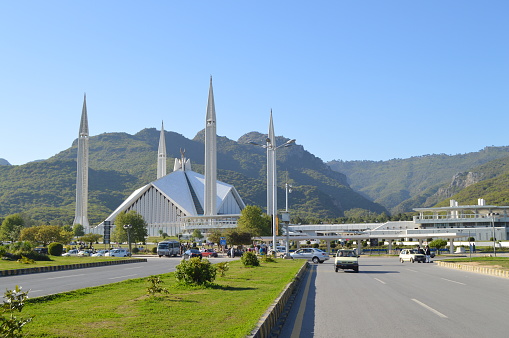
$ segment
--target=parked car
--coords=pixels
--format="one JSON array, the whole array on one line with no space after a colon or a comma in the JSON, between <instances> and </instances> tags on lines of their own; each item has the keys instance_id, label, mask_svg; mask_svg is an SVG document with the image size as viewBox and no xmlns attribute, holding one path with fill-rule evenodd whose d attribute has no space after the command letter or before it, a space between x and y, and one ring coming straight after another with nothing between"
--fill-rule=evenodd
<instances>
[{"instance_id":1,"label":"parked car","mask_svg":"<svg viewBox=\"0 0 509 338\"><path fill-rule=\"evenodd\" d=\"M84 249L85 250L80 250L77 255L78 256L91 256L93 252L92 250Z\"/></svg>"},{"instance_id":2,"label":"parked car","mask_svg":"<svg viewBox=\"0 0 509 338\"><path fill-rule=\"evenodd\" d=\"M94 257L99 257L106 256L104 255L110 251L107 250L100 250L95 253L90 256Z\"/></svg>"},{"instance_id":3,"label":"parked car","mask_svg":"<svg viewBox=\"0 0 509 338\"><path fill-rule=\"evenodd\" d=\"M218 253L213 249L206 249L202 251L201 250L202 257L218 257Z\"/></svg>"},{"instance_id":4,"label":"parked car","mask_svg":"<svg viewBox=\"0 0 509 338\"><path fill-rule=\"evenodd\" d=\"M78 256L79 250L77 249L72 249L67 252L61 255L64 256Z\"/></svg>"},{"instance_id":5,"label":"parked car","mask_svg":"<svg viewBox=\"0 0 509 338\"><path fill-rule=\"evenodd\" d=\"M415 249L404 249L400 252L399 256L400 262L403 263L404 261L408 261L413 263L416 261L420 263L425 261L425 255L420 253Z\"/></svg>"},{"instance_id":6,"label":"parked car","mask_svg":"<svg viewBox=\"0 0 509 338\"><path fill-rule=\"evenodd\" d=\"M358 258L359 257L356 251L351 249L342 249L337 251L334 264L336 273L340 269L344 270L351 269L358 273L359 269Z\"/></svg>"},{"instance_id":7,"label":"parked car","mask_svg":"<svg viewBox=\"0 0 509 338\"><path fill-rule=\"evenodd\" d=\"M199 257L201 260L202 256L202 253L197 249L190 249L186 251L185 251L183 255L184 260L185 259L189 259L195 257Z\"/></svg>"},{"instance_id":8,"label":"parked car","mask_svg":"<svg viewBox=\"0 0 509 338\"><path fill-rule=\"evenodd\" d=\"M227 252L227 256L231 258L237 257L241 257L243 255L243 251L238 249L234 249L234 254L233 256L235 257L230 257L232 256L231 253L231 249L228 249Z\"/></svg>"},{"instance_id":9,"label":"parked car","mask_svg":"<svg viewBox=\"0 0 509 338\"><path fill-rule=\"evenodd\" d=\"M43 254L48 255L48 248L46 247L37 247L33 250L39 254Z\"/></svg>"},{"instance_id":10,"label":"parked car","mask_svg":"<svg viewBox=\"0 0 509 338\"><path fill-rule=\"evenodd\" d=\"M114 257L125 257L129 256L129 252L127 249L121 248L116 248L118 249L113 249L106 253L105 252L105 256Z\"/></svg>"},{"instance_id":11,"label":"parked car","mask_svg":"<svg viewBox=\"0 0 509 338\"><path fill-rule=\"evenodd\" d=\"M327 260L329 260L329 257L327 253L322 250L314 248L303 248L291 253L290 254L291 257L295 259L306 259L311 260L315 263L322 263Z\"/></svg>"}]
</instances>

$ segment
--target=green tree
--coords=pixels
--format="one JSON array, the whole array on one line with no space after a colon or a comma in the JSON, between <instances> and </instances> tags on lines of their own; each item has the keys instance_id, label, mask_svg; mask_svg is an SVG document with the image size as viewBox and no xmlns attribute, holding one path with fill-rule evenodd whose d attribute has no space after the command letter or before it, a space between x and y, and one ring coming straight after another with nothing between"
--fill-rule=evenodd
<instances>
[{"instance_id":1,"label":"green tree","mask_svg":"<svg viewBox=\"0 0 509 338\"><path fill-rule=\"evenodd\" d=\"M192 234L192 237L195 239L199 240L203 238L204 237L199 229L195 229Z\"/></svg>"},{"instance_id":2,"label":"green tree","mask_svg":"<svg viewBox=\"0 0 509 338\"><path fill-rule=\"evenodd\" d=\"M5 218L0 227L0 239L14 242L18 240L20 235L21 230L25 227L25 222L21 214L20 213L16 214L10 215Z\"/></svg>"},{"instance_id":3,"label":"green tree","mask_svg":"<svg viewBox=\"0 0 509 338\"><path fill-rule=\"evenodd\" d=\"M144 220L142 216L135 211L133 209L127 213L121 211L117 216L115 220L115 226L112 233L112 240L118 242L127 242L127 231L124 227L124 225L131 225L130 234L130 240L135 243L140 242L144 242L146 237L148 236L147 228L147 224Z\"/></svg>"},{"instance_id":4,"label":"green tree","mask_svg":"<svg viewBox=\"0 0 509 338\"><path fill-rule=\"evenodd\" d=\"M95 243L103 236L99 234L88 233L90 234L86 234L81 237L81 241L89 244L89 247L92 247L94 242Z\"/></svg>"},{"instance_id":5,"label":"green tree","mask_svg":"<svg viewBox=\"0 0 509 338\"><path fill-rule=\"evenodd\" d=\"M241 212L241 216L239 217L237 231L240 232L246 232L251 234L251 237L268 236L272 234L271 227L271 217L263 213L261 208L257 206L247 205Z\"/></svg>"},{"instance_id":6,"label":"green tree","mask_svg":"<svg viewBox=\"0 0 509 338\"><path fill-rule=\"evenodd\" d=\"M73 234L64 230L60 226L52 225L39 225L41 226L36 226L22 229L19 238L23 241L28 241L34 243L38 243L44 246L52 242L57 242L68 243L72 238Z\"/></svg>"},{"instance_id":7,"label":"green tree","mask_svg":"<svg viewBox=\"0 0 509 338\"><path fill-rule=\"evenodd\" d=\"M248 245L252 243L252 238L251 233L247 232L241 232L236 229L231 229L233 230L229 230L226 234L226 238L227 242L231 245Z\"/></svg>"},{"instance_id":8,"label":"green tree","mask_svg":"<svg viewBox=\"0 0 509 338\"><path fill-rule=\"evenodd\" d=\"M437 255L439 254L439 250L447 245L447 241L444 239L435 239L429 243L429 245L431 248L435 248L437 251Z\"/></svg>"},{"instance_id":9,"label":"green tree","mask_svg":"<svg viewBox=\"0 0 509 338\"><path fill-rule=\"evenodd\" d=\"M72 230L74 234L74 236L78 237L78 238L85 235L84 228L84 226L80 224L75 224Z\"/></svg>"},{"instance_id":10,"label":"green tree","mask_svg":"<svg viewBox=\"0 0 509 338\"><path fill-rule=\"evenodd\" d=\"M219 230L215 229L208 235L208 240L209 242L219 244L221 236L222 237L224 237L222 233Z\"/></svg>"}]
</instances>

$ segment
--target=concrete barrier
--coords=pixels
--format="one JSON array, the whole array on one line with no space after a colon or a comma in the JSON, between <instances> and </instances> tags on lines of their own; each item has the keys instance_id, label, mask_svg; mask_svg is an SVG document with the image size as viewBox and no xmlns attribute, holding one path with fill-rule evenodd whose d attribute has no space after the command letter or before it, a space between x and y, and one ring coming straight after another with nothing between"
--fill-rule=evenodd
<instances>
[{"instance_id":1,"label":"concrete barrier","mask_svg":"<svg viewBox=\"0 0 509 338\"><path fill-rule=\"evenodd\" d=\"M131 263L147 262L147 258L133 258L135 259L123 260L117 260L97 262L93 262L77 264L60 265L39 267L35 267L18 269L4 270L0 270L0 276L4 276L19 275L37 273L68 270L110 265L126 264Z\"/></svg>"},{"instance_id":2,"label":"concrete barrier","mask_svg":"<svg viewBox=\"0 0 509 338\"><path fill-rule=\"evenodd\" d=\"M505 271L498 269L489 268L481 266L475 266L458 263L450 262L436 261L437 265L439 266L456 269L461 270L489 275L507 278L509 278L509 271Z\"/></svg>"},{"instance_id":3,"label":"concrete barrier","mask_svg":"<svg viewBox=\"0 0 509 338\"><path fill-rule=\"evenodd\" d=\"M309 262L306 262L296 275L294 279L288 284L279 296L269 308L261 318L253 331L246 337L253 338L261 338L270 337L271 332L278 322L279 318L283 312L287 303L291 296L298 286L306 272L309 270Z\"/></svg>"}]
</instances>

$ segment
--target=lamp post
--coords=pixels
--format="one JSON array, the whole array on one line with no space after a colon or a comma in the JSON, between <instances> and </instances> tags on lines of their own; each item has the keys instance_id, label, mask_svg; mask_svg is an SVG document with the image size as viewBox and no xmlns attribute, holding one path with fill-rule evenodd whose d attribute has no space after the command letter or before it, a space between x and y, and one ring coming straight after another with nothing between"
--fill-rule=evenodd
<instances>
[{"instance_id":1,"label":"lamp post","mask_svg":"<svg viewBox=\"0 0 509 338\"><path fill-rule=\"evenodd\" d=\"M123 226L124 230L125 228L127 232L128 241L129 251L129 256L132 256L131 249L130 231L132 229L132 225L131 224L127 224Z\"/></svg>"},{"instance_id":2,"label":"lamp post","mask_svg":"<svg viewBox=\"0 0 509 338\"><path fill-rule=\"evenodd\" d=\"M495 216L497 216L500 214L498 213L488 213L488 216L491 216L492 218L493 238L493 245L494 257L496 257L496 245L495 228Z\"/></svg>"},{"instance_id":3,"label":"lamp post","mask_svg":"<svg viewBox=\"0 0 509 338\"><path fill-rule=\"evenodd\" d=\"M285 252L286 250L285 258L290 258L289 253L289 228L290 218L288 208L288 194L292 192L292 186L286 182L285 185L286 196L286 200L285 217L283 217L283 221L285 222L286 226L286 241Z\"/></svg>"},{"instance_id":4,"label":"lamp post","mask_svg":"<svg viewBox=\"0 0 509 338\"><path fill-rule=\"evenodd\" d=\"M270 186L272 182L272 196L270 196L272 199L272 210L267 210L267 214L272 213L272 221L273 243L273 249L274 255L276 252L276 239L277 233L276 228L277 220L276 222L277 214L277 195L276 191L277 187L276 180L277 176L276 163L276 150L283 147L289 147L293 145L296 140L294 139L286 141L285 143L278 146L272 143L271 139L267 137L266 141L266 145L262 145L254 142L249 142L250 144L258 146L267 149L267 179L268 191L270 191Z\"/></svg>"}]
</instances>

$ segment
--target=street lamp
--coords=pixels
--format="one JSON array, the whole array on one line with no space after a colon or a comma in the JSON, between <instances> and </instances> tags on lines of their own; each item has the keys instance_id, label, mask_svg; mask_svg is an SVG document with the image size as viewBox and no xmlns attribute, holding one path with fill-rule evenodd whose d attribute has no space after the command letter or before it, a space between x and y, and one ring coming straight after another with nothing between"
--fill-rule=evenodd
<instances>
[{"instance_id":1,"label":"street lamp","mask_svg":"<svg viewBox=\"0 0 509 338\"><path fill-rule=\"evenodd\" d=\"M285 250L286 248L286 253L285 257L288 258L289 258L289 226L290 220L288 208L288 194L292 192L292 186L287 182L285 183L286 199L286 205L285 212L288 218L286 223L285 221L286 227L286 243Z\"/></svg>"},{"instance_id":2,"label":"street lamp","mask_svg":"<svg viewBox=\"0 0 509 338\"><path fill-rule=\"evenodd\" d=\"M266 138L266 145L259 144L254 142L249 142L250 144L258 146L267 149L267 188L270 192L272 187L272 196L267 196L267 199L272 198L272 210L267 210L267 214L272 214L273 247L274 255L276 252L276 237L277 233L276 229L277 207L277 187L276 180L277 176L276 163L276 150L283 147L289 147L293 145L296 140L294 139L286 141L284 144L277 146L272 142L270 138ZM266 204L269 206L269 203Z\"/></svg>"},{"instance_id":3,"label":"street lamp","mask_svg":"<svg viewBox=\"0 0 509 338\"><path fill-rule=\"evenodd\" d=\"M487 213L489 214L487 215L492 217L493 236L493 245L494 257L496 257L496 245L495 228L495 216L497 216L500 214L498 213Z\"/></svg>"},{"instance_id":4,"label":"street lamp","mask_svg":"<svg viewBox=\"0 0 509 338\"><path fill-rule=\"evenodd\" d=\"M127 224L123 226L124 230L125 228L127 232L128 241L129 251L129 256L132 256L130 235L130 230L132 229L132 225L131 224Z\"/></svg>"}]
</instances>

